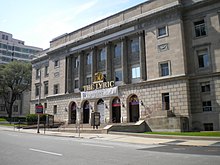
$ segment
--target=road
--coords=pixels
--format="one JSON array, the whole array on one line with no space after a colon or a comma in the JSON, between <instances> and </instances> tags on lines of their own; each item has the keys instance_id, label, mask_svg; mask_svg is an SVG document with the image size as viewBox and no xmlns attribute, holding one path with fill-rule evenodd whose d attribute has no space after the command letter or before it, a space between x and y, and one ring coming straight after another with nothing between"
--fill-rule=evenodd
<instances>
[{"instance_id":1,"label":"road","mask_svg":"<svg viewBox=\"0 0 220 165\"><path fill-rule=\"evenodd\" d=\"M7 131L0 130L0 165L45 165L100 165L170 165L220 165L220 147L216 146L204 147L181 146L173 145L146 145L117 142L113 142L95 139L72 138L66 137L47 136L43 135L23 133L19 132Z\"/></svg>"}]
</instances>

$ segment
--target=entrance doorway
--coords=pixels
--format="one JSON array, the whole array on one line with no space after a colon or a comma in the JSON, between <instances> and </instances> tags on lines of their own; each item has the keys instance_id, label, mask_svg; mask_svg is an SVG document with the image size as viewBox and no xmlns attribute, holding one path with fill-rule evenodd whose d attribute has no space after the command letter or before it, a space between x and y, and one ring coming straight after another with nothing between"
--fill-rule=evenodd
<instances>
[{"instance_id":1,"label":"entrance doorway","mask_svg":"<svg viewBox=\"0 0 220 165\"><path fill-rule=\"evenodd\" d=\"M121 106L120 99L117 97L113 99L112 104L112 122L115 123L120 123L121 121Z\"/></svg>"},{"instance_id":2,"label":"entrance doorway","mask_svg":"<svg viewBox=\"0 0 220 165\"><path fill-rule=\"evenodd\" d=\"M90 108L88 100L87 102L86 100L83 106L83 122L84 124L88 124L89 123L90 113Z\"/></svg>"},{"instance_id":3,"label":"entrance doorway","mask_svg":"<svg viewBox=\"0 0 220 165\"><path fill-rule=\"evenodd\" d=\"M100 123L104 123L105 119L104 110L105 110L104 101L101 99L99 99L97 103L97 112L101 113L100 114Z\"/></svg>"},{"instance_id":4,"label":"entrance doorway","mask_svg":"<svg viewBox=\"0 0 220 165\"><path fill-rule=\"evenodd\" d=\"M70 112L70 123L72 124L76 124L76 104L74 101L71 105Z\"/></svg>"},{"instance_id":5,"label":"entrance doorway","mask_svg":"<svg viewBox=\"0 0 220 165\"><path fill-rule=\"evenodd\" d=\"M137 96L136 95L132 95L129 100L129 110L130 122L137 122L139 119L139 101Z\"/></svg>"}]
</instances>

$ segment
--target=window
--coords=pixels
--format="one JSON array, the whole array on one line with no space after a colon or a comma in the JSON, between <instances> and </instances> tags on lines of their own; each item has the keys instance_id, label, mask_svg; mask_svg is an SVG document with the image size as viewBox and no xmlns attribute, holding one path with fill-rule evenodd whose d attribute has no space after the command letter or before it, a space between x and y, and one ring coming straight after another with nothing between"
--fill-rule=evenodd
<instances>
[{"instance_id":1,"label":"window","mask_svg":"<svg viewBox=\"0 0 220 165\"><path fill-rule=\"evenodd\" d=\"M91 77L87 77L86 80L86 85L88 85L92 84Z\"/></svg>"},{"instance_id":2,"label":"window","mask_svg":"<svg viewBox=\"0 0 220 165\"><path fill-rule=\"evenodd\" d=\"M41 74L40 76L41 72L40 69L36 69L36 79L40 78Z\"/></svg>"},{"instance_id":3,"label":"window","mask_svg":"<svg viewBox=\"0 0 220 165\"><path fill-rule=\"evenodd\" d=\"M44 108L47 109L47 103L44 103Z\"/></svg>"},{"instance_id":4,"label":"window","mask_svg":"<svg viewBox=\"0 0 220 165\"><path fill-rule=\"evenodd\" d=\"M196 37L204 36L208 33L206 33L206 28L205 24L204 19L199 21L194 22L195 34Z\"/></svg>"},{"instance_id":5,"label":"window","mask_svg":"<svg viewBox=\"0 0 220 165\"><path fill-rule=\"evenodd\" d=\"M137 38L132 40L131 41L131 51L132 55L134 52L135 54L139 52L139 39Z\"/></svg>"},{"instance_id":6,"label":"window","mask_svg":"<svg viewBox=\"0 0 220 165\"><path fill-rule=\"evenodd\" d=\"M204 68L209 66L210 65L209 62L208 50L206 49L202 50L198 50L197 52L198 60L199 68Z\"/></svg>"},{"instance_id":7,"label":"window","mask_svg":"<svg viewBox=\"0 0 220 165\"><path fill-rule=\"evenodd\" d=\"M120 58L121 56L121 43L117 43L119 44L115 44L114 49L114 58Z\"/></svg>"},{"instance_id":8,"label":"window","mask_svg":"<svg viewBox=\"0 0 220 165\"><path fill-rule=\"evenodd\" d=\"M18 105L14 105L13 108L13 112L18 112Z\"/></svg>"},{"instance_id":9,"label":"window","mask_svg":"<svg viewBox=\"0 0 220 165\"><path fill-rule=\"evenodd\" d=\"M59 60L55 60L54 63L54 67L59 67Z\"/></svg>"},{"instance_id":10,"label":"window","mask_svg":"<svg viewBox=\"0 0 220 165\"><path fill-rule=\"evenodd\" d=\"M212 111L212 108L211 101L203 101L202 104L204 113L206 111Z\"/></svg>"},{"instance_id":11,"label":"window","mask_svg":"<svg viewBox=\"0 0 220 165\"><path fill-rule=\"evenodd\" d=\"M40 92L40 84L35 84L35 96L39 96Z\"/></svg>"},{"instance_id":12,"label":"window","mask_svg":"<svg viewBox=\"0 0 220 165\"><path fill-rule=\"evenodd\" d=\"M213 123L204 123L204 131L213 131Z\"/></svg>"},{"instance_id":13,"label":"window","mask_svg":"<svg viewBox=\"0 0 220 165\"><path fill-rule=\"evenodd\" d=\"M208 82L203 82L205 83L201 83L201 91L204 92L210 92L210 83Z\"/></svg>"},{"instance_id":14,"label":"window","mask_svg":"<svg viewBox=\"0 0 220 165\"><path fill-rule=\"evenodd\" d=\"M78 56L74 58L74 68L78 68L79 66L79 57Z\"/></svg>"},{"instance_id":15,"label":"window","mask_svg":"<svg viewBox=\"0 0 220 165\"><path fill-rule=\"evenodd\" d=\"M57 113L57 105L54 105L53 110L53 114L56 115Z\"/></svg>"},{"instance_id":16,"label":"window","mask_svg":"<svg viewBox=\"0 0 220 165\"><path fill-rule=\"evenodd\" d=\"M0 111L3 112L5 111L5 107L2 103L0 106Z\"/></svg>"},{"instance_id":17,"label":"window","mask_svg":"<svg viewBox=\"0 0 220 165\"><path fill-rule=\"evenodd\" d=\"M87 55L87 65L91 65L92 63L92 55L93 54L89 53Z\"/></svg>"},{"instance_id":18,"label":"window","mask_svg":"<svg viewBox=\"0 0 220 165\"><path fill-rule=\"evenodd\" d=\"M169 35L167 33L167 26L164 26L159 28L158 27L157 32L158 38Z\"/></svg>"},{"instance_id":19,"label":"window","mask_svg":"<svg viewBox=\"0 0 220 165\"><path fill-rule=\"evenodd\" d=\"M48 66L45 66L45 77L49 75L49 70Z\"/></svg>"},{"instance_id":20,"label":"window","mask_svg":"<svg viewBox=\"0 0 220 165\"><path fill-rule=\"evenodd\" d=\"M74 83L75 87L74 85L75 90L77 88L79 88L79 80L75 80Z\"/></svg>"},{"instance_id":21,"label":"window","mask_svg":"<svg viewBox=\"0 0 220 165\"><path fill-rule=\"evenodd\" d=\"M139 78L140 78L140 67L139 66L137 67L132 67L132 79Z\"/></svg>"},{"instance_id":22,"label":"window","mask_svg":"<svg viewBox=\"0 0 220 165\"><path fill-rule=\"evenodd\" d=\"M44 82L44 94L47 95L48 93L48 81Z\"/></svg>"},{"instance_id":23,"label":"window","mask_svg":"<svg viewBox=\"0 0 220 165\"><path fill-rule=\"evenodd\" d=\"M169 63L167 62L165 63L160 63L160 75L161 77L170 75L169 67Z\"/></svg>"},{"instance_id":24,"label":"window","mask_svg":"<svg viewBox=\"0 0 220 165\"><path fill-rule=\"evenodd\" d=\"M99 61L105 61L106 59L106 53L105 48L102 48L99 52Z\"/></svg>"},{"instance_id":25,"label":"window","mask_svg":"<svg viewBox=\"0 0 220 165\"><path fill-rule=\"evenodd\" d=\"M116 70L115 73L115 81L122 81L122 70Z\"/></svg>"},{"instance_id":26,"label":"window","mask_svg":"<svg viewBox=\"0 0 220 165\"><path fill-rule=\"evenodd\" d=\"M58 94L59 92L59 84L55 84L54 87L54 94Z\"/></svg>"},{"instance_id":27,"label":"window","mask_svg":"<svg viewBox=\"0 0 220 165\"><path fill-rule=\"evenodd\" d=\"M170 110L170 102L169 93L162 93L162 109L165 110Z\"/></svg>"}]
</instances>

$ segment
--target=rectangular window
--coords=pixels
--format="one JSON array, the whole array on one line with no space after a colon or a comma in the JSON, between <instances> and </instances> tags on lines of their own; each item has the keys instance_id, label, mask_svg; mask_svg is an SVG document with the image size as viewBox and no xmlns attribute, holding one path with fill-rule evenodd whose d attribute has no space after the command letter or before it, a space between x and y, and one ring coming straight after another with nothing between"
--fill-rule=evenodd
<instances>
[{"instance_id":1,"label":"rectangular window","mask_svg":"<svg viewBox=\"0 0 220 165\"><path fill-rule=\"evenodd\" d=\"M75 86L74 85L75 90L77 88L79 88L79 80L75 80L74 82Z\"/></svg>"},{"instance_id":2,"label":"rectangular window","mask_svg":"<svg viewBox=\"0 0 220 165\"><path fill-rule=\"evenodd\" d=\"M213 131L213 123L204 123L204 131Z\"/></svg>"},{"instance_id":3,"label":"rectangular window","mask_svg":"<svg viewBox=\"0 0 220 165\"><path fill-rule=\"evenodd\" d=\"M74 57L74 68L78 68L79 66L79 57Z\"/></svg>"},{"instance_id":4,"label":"rectangular window","mask_svg":"<svg viewBox=\"0 0 220 165\"><path fill-rule=\"evenodd\" d=\"M121 43L118 43L114 45L114 58L120 58L121 56Z\"/></svg>"},{"instance_id":5,"label":"rectangular window","mask_svg":"<svg viewBox=\"0 0 220 165\"><path fill-rule=\"evenodd\" d=\"M55 60L54 63L54 67L59 67L59 60Z\"/></svg>"},{"instance_id":6,"label":"rectangular window","mask_svg":"<svg viewBox=\"0 0 220 165\"><path fill-rule=\"evenodd\" d=\"M92 56L91 52L87 54L87 65L91 65L92 63Z\"/></svg>"},{"instance_id":7,"label":"rectangular window","mask_svg":"<svg viewBox=\"0 0 220 165\"><path fill-rule=\"evenodd\" d=\"M99 50L99 61L105 61L106 59L106 52L105 48L101 48L103 49Z\"/></svg>"},{"instance_id":8,"label":"rectangular window","mask_svg":"<svg viewBox=\"0 0 220 165\"><path fill-rule=\"evenodd\" d=\"M132 67L132 79L139 78L140 78L140 66L136 67Z\"/></svg>"},{"instance_id":9,"label":"rectangular window","mask_svg":"<svg viewBox=\"0 0 220 165\"><path fill-rule=\"evenodd\" d=\"M59 84L55 84L54 87L54 94L58 94L59 92Z\"/></svg>"},{"instance_id":10,"label":"rectangular window","mask_svg":"<svg viewBox=\"0 0 220 165\"><path fill-rule=\"evenodd\" d=\"M163 37L168 35L167 28L167 26L162 26L164 27L159 27L157 30L157 32L158 38Z\"/></svg>"},{"instance_id":11,"label":"rectangular window","mask_svg":"<svg viewBox=\"0 0 220 165\"><path fill-rule=\"evenodd\" d=\"M2 103L0 106L0 111L3 112L5 111L5 107Z\"/></svg>"},{"instance_id":12,"label":"rectangular window","mask_svg":"<svg viewBox=\"0 0 220 165\"><path fill-rule=\"evenodd\" d=\"M92 83L91 79L92 81L91 77L87 77L86 80L86 85L88 85L92 84Z\"/></svg>"},{"instance_id":13,"label":"rectangular window","mask_svg":"<svg viewBox=\"0 0 220 165\"><path fill-rule=\"evenodd\" d=\"M57 105L54 105L53 110L53 114L56 115L57 113Z\"/></svg>"},{"instance_id":14,"label":"rectangular window","mask_svg":"<svg viewBox=\"0 0 220 165\"><path fill-rule=\"evenodd\" d=\"M170 110L170 102L169 93L162 93L162 109L165 110Z\"/></svg>"},{"instance_id":15,"label":"rectangular window","mask_svg":"<svg viewBox=\"0 0 220 165\"><path fill-rule=\"evenodd\" d=\"M212 111L212 106L211 101L203 101L202 104L204 113L206 111Z\"/></svg>"},{"instance_id":16,"label":"rectangular window","mask_svg":"<svg viewBox=\"0 0 220 165\"><path fill-rule=\"evenodd\" d=\"M203 82L205 83L201 83L201 91L204 92L210 92L211 88L210 90L210 83L208 82Z\"/></svg>"},{"instance_id":17,"label":"rectangular window","mask_svg":"<svg viewBox=\"0 0 220 165\"><path fill-rule=\"evenodd\" d=\"M39 96L40 92L40 84L35 84L35 96Z\"/></svg>"},{"instance_id":18,"label":"rectangular window","mask_svg":"<svg viewBox=\"0 0 220 165\"><path fill-rule=\"evenodd\" d=\"M136 38L132 40L131 41L131 53L133 54L137 54L139 51L139 40L140 39Z\"/></svg>"},{"instance_id":19,"label":"rectangular window","mask_svg":"<svg viewBox=\"0 0 220 165\"><path fill-rule=\"evenodd\" d=\"M48 81L44 82L44 94L47 95L48 93Z\"/></svg>"},{"instance_id":20,"label":"rectangular window","mask_svg":"<svg viewBox=\"0 0 220 165\"><path fill-rule=\"evenodd\" d=\"M49 75L49 70L48 66L45 66L45 77Z\"/></svg>"},{"instance_id":21,"label":"rectangular window","mask_svg":"<svg viewBox=\"0 0 220 165\"><path fill-rule=\"evenodd\" d=\"M198 50L197 52L198 60L199 68L204 68L209 66L210 64L209 65L209 60L208 49L203 49L205 50Z\"/></svg>"},{"instance_id":22,"label":"rectangular window","mask_svg":"<svg viewBox=\"0 0 220 165\"><path fill-rule=\"evenodd\" d=\"M47 109L47 103L44 103L44 108Z\"/></svg>"},{"instance_id":23,"label":"rectangular window","mask_svg":"<svg viewBox=\"0 0 220 165\"><path fill-rule=\"evenodd\" d=\"M41 74L40 76L41 72L40 69L36 69L36 79L40 78Z\"/></svg>"},{"instance_id":24,"label":"rectangular window","mask_svg":"<svg viewBox=\"0 0 220 165\"><path fill-rule=\"evenodd\" d=\"M116 70L115 73L115 81L122 81L122 70Z\"/></svg>"},{"instance_id":25,"label":"rectangular window","mask_svg":"<svg viewBox=\"0 0 220 165\"><path fill-rule=\"evenodd\" d=\"M160 75L161 77L170 75L169 63L167 62L165 63L160 63Z\"/></svg>"},{"instance_id":26,"label":"rectangular window","mask_svg":"<svg viewBox=\"0 0 220 165\"><path fill-rule=\"evenodd\" d=\"M18 112L18 105L14 105L13 108L13 112Z\"/></svg>"},{"instance_id":27,"label":"rectangular window","mask_svg":"<svg viewBox=\"0 0 220 165\"><path fill-rule=\"evenodd\" d=\"M205 23L204 19L199 21L194 22L195 34L196 37L204 36L207 35Z\"/></svg>"}]
</instances>

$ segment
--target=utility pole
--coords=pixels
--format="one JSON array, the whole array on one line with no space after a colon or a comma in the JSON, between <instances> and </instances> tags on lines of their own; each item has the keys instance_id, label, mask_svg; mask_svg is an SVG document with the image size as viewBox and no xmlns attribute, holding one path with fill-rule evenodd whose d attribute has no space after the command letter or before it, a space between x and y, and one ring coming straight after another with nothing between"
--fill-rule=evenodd
<instances>
[{"instance_id":1,"label":"utility pole","mask_svg":"<svg viewBox=\"0 0 220 165\"><path fill-rule=\"evenodd\" d=\"M39 92L38 105L39 107L41 104L41 66L39 69L39 77L40 83L39 88ZM38 113L37 127L37 133L40 133L39 129L40 127L40 114Z\"/></svg>"}]
</instances>

